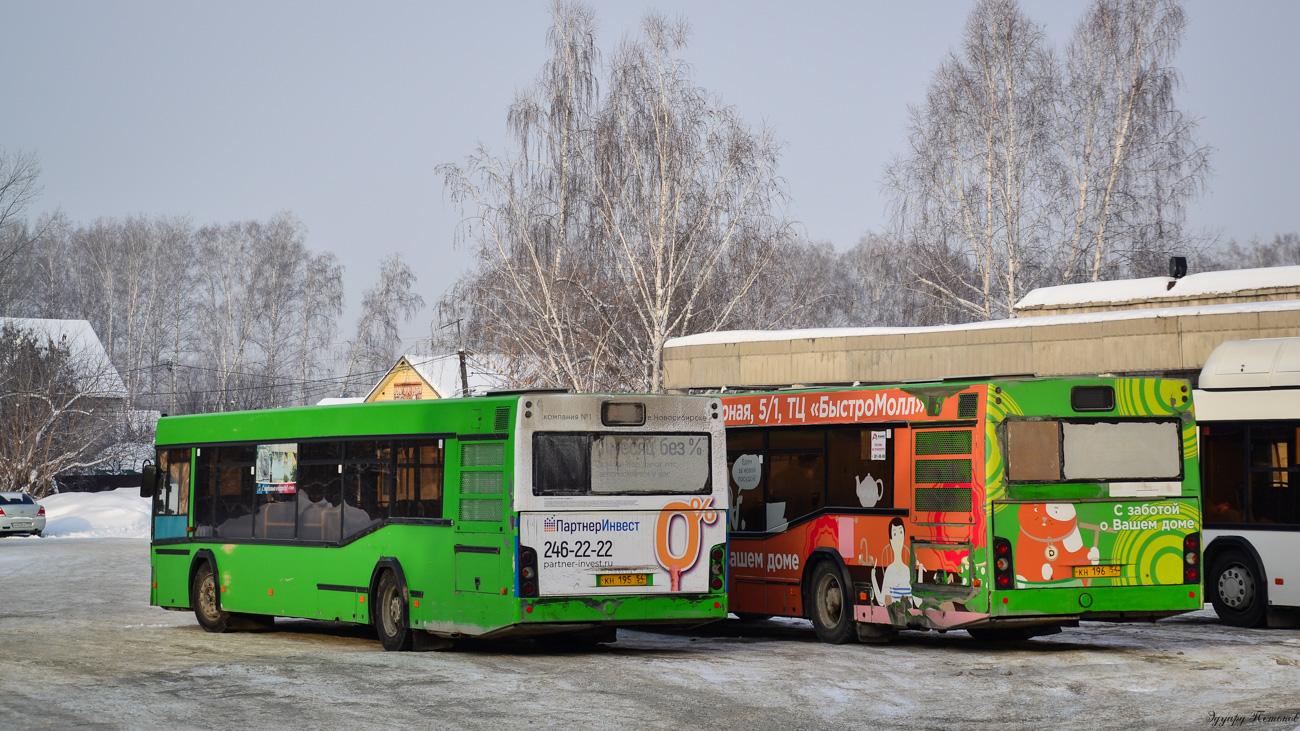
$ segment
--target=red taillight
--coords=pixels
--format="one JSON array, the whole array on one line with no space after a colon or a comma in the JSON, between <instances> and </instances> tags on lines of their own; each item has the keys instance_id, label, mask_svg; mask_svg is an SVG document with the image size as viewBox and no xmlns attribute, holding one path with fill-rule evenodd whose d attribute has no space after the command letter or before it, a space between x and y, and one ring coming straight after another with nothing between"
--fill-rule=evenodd
<instances>
[{"instance_id":1,"label":"red taillight","mask_svg":"<svg viewBox=\"0 0 1300 731\"><path fill-rule=\"evenodd\" d=\"M1184 553L1184 584L1196 584L1200 582L1199 564L1200 558L1200 536L1196 533L1187 535L1184 539L1183 549Z\"/></svg>"},{"instance_id":2,"label":"red taillight","mask_svg":"<svg viewBox=\"0 0 1300 731\"><path fill-rule=\"evenodd\" d=\"M45 509L42 507L40 507L37 514L39 516L44 516L46 513Z\"/></svg>"},{"instance_id":3,"label":"red taillight","mask_svg":"<svg viewBox=\"0 0 1300 731\"><path fill-rule=\"evenodd\" d=\"M725 586L725 572L726 548L725 544L719 544L712 547L709 552L710 560L709 571L710 569L710 589L715 592L723 590Z\"/></svg>"},{"instance_id":4,"label":"red taillight","mask_svg":"<svg viewBox=\"0 0 1300 731\"><path fill-rule=\"evenodd\" d=\"M723 585L722 579L716 575L710 582L711 589L716 591L721 589Z\"/></svg>"},{"instance_id":5,"label":"red taillight","mask_svg":"<svg viewBox=\"0 0 1300 731\"><path fill-rule=\"evenodd\" d=\"M4 517L5 515L5 514L2 508L0 508L0 517Z\"/></svg>"},{"instance_id":6,"label":"red taillight","mask_svg":"<svg viewBox=\"0 0 1300 731\"><path fill-rule=\"evenodd\" d=\"M529 598L538 596L538 589L537 582L538 578L537 555L535 550L527 546L519 546L519 559L517 583L519 596Z\"/></svg>"},{"instance_id":7,"label":"red taillight","mask_svg":"<svg viewBox=\"0 0 1300 731\"><path fill-rule=\"evenodd\" d=\"M995 556L994 569L995 588L1001 590L1014 589L1014 565L1011 544L1007 538L995 537L993 543L993 551Z\"/></svg>"}]
</instances>

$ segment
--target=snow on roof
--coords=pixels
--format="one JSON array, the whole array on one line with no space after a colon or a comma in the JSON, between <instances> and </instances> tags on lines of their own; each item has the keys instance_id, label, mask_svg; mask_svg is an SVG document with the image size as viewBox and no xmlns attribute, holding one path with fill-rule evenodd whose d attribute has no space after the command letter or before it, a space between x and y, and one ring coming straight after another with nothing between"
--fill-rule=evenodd
<instances>
[{"instance_id":1,"label":"snow on roof","mask_svg":"<svg viewBox=\"0 0 1300 731\"><path fill-rule=\"evenodd\" d=\"M424 380L443 398L461 397L462 388L458 353L440 355L422 354L407 354L403 356ZM505 379L500 374L488 373L471 358L467 362L467 377L470 393L479 395L500 387Z\"/></svg>"},{"instance_id":2,"label":"snow on roof","mask_svg":"<svg viewBox=\"0 0 1300 731\"><path fill-rule=\"evenodd\" d=\"M317 403L317 405L339 405L361 403L365 402L365 397L326 397L321 399Z\"/></svg>"},{"instance_id":3,"label":"snow on roof","mask_svg":"<svg viewBox=\"0 0 1300 731\"><path fill-rule=\"evenodd\" d=\"M119 373L110 360L101 342L88 321L27 318L0 318L0 329L8 325L34 332L55 342L66 341L81 380L81 387L93 395L108 398L126 398L128 394Z\"/></svg>"},{"instance_id":4,"label":"snow on roof","mask_svg":"<svg viewBox=\"0 0 1300 731\"><path fill-rule=\"evenodd\" d=\"M1018 310L1034 307L1115 303L1136 300L1153 300L1200 297L1279 287L1300 287L1300 266L1280 266L1275 267L1195 273L1176 280L1169 277L1161 277L1081 283L1034 289L1013 306Z\"/></svg>"},{"instance_id":5,"label":"snow on roof","mask_svg":"<svg viewBox=\"0 0 1300 731\"><path fill-rule=\"evenodd\" d=\"M722 331L703 333L669 339L664 348L806 339L840 338L883 335L901 335L973 330L1088 324L1101 322L1199 315L1219 315L1300 310L1300 299L1215 305L1188 306L1042 316L923 327L884 327L832 328L764 331L754 330Z\"/></svg>"}]
</instances>

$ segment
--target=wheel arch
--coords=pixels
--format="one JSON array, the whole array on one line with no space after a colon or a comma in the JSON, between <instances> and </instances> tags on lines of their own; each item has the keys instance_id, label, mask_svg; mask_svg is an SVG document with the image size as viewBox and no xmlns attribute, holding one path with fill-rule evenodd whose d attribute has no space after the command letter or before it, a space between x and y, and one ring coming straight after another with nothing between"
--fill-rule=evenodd
<instances>
[{"instance_id":1,"label":"wheel arch","mask_svg":"<svg viewBox=\"0 0 1300 731\"><path fill-rule=\"evenodd\" d=\"M851 576L841 554L835 549L827 547L818 547L810 553L801 571L800 584L800 594L802 609L801 615L805 618L811 617L809 607L810 603L811 577L819 564L828 562L836 565L840 572L844 585L846 596L852 600L854 590Z\"/></svg>"},{"instance_id":2,"label":"wheel arch","mask_svg":"<svg viewBox=\"0 0 1300 731\"><path fill-rule=\"evenodd\" d=\"M1228 535L1215 537L1206 547L1203 553L1203 580L1204 592L1208 597L1210 590L1211 570L1219 556L1228 550L1237 549L1242 551L1253 561L1259 572L1257 587L1263 605L1268 608L1268 579L1266 565L1253 545L1246 537L1235 535ZM1218 577L1213 577L1216 582Z\"/></svg>"},{"instance_id":3,"label":"wheel arch","mask_svg":"<svg viewBox=\"0 0 1300 731\"><path fill-rule=\"evenodd\" d=\"M196 551L192 559L187 576L187 595L189 602L189 608L193 609L195 605L195 598L193 594L194 579L201 564L206 563L210 566L218 587L216 594L216 609L221 610L221 581L217 561L212 550L204 548Z\"/></svg>"},{"instance_id":4,"label":"wheel arch","mask_svg":"<svg viewBox=\"0 0 1300 731\"><path fill-rule=\"evenodd\" d=\"M410 591L400 562L396 557L380 557L373 569L367 589L367 601L372 609L368 611L369 617L369 623L373 625L376 620L374 608L377 599L378 583L384 571L392 571L401 589L404 601L409 604L410 598Z\"/></svg>"}]
</instances>

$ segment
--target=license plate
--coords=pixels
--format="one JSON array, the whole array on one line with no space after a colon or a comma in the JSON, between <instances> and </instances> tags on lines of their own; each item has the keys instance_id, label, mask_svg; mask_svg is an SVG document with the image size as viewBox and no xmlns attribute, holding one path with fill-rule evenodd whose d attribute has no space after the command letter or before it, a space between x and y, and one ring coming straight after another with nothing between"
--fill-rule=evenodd
<instances>
[{"instance_id":1,"label":"license plate","mask_svg":"<svg viewBox=\"0 0 1300 731\"><path fill-rule=\"evenodd\" d=\"M28 528L32 526L32 522L28 521L22 522L16 521L11 524L15 528Z\"/></svg>"},{"instance_id":2,"label":"license plate","mask_svg":"<svg viewBox=\"0 0 1300 731\"><path fill-rule=\"evenodd\" d=\"M1118 565L1091 565L1087 566L1076 566L1072 569L1074 578L1113 578L1120 577L1122 566Z\"/></svg>"},{"instance_id":3,"label":"license plate","mask_svg":"<svg viewBox=\"0 0 1300 731\"><path fill-rule=\"evenodd\" d=\"M629 574L613 574L597 575L598 586L602 587L639 586L643 586L650 585L650 574L641 573Z\"/></svg>"}]
</instances>

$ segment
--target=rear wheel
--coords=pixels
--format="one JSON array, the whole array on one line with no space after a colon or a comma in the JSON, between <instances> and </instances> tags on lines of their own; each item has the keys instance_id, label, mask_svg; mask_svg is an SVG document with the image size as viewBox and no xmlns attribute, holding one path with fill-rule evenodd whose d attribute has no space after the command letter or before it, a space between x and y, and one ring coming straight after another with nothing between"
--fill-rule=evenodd
<instances>
[{"instance_id":1,"label":"rear wheel","mask_svg":"<svg viewBox=\"0 0 1300 731\"><path fill-rule=\"evenodd\" d=\"M831 561L821 561L815 568L812 575L812 586L809 612L815 631L821 641L832 644L842 644L853 638L854 620L843 574L837 565Z\"/></svg>"},{"instance_id":2,"label":"rear wheel","mask_svg":"<svg viewBox=\"0 0 1300 731\"><path fill-rule=\"evenodd\" d=\"M1255 561L1244 552L1237 549L1230 549L1216 556L1206 581L1206 589L1209 593L1216 613L1223 622L1232 626L1247 627L1261 626L1264 622L1266 610L1264 592L1263 576Z\"/></svg>"},{"instance_id":3,"label":"rear wheel","mask_svg":"<svg viewBox=\"0 0 1300 731\"><path fill-rule=\"evenodd\" d=\"M231 615L221 610L219 604L218 590L212 566L207 561L203 561L196 572L192 584L191 601L198 623L208 632L223 633L231 630Z\"/></svg>"},{"instance_id":4,"label":"rear wheel","mask_svg":"<svg viewBox=\"0 0 1300 731\"><path fill-rule=\"evenodd\" d=\"M383 571L376 589L377 600L374 604L376 611L374 621L379 639L385 650L390 651L411 650L413 642L413 633L409 626L407 604L404 588L400 585L392 571Z\"/></svg>"}]
</instances>

